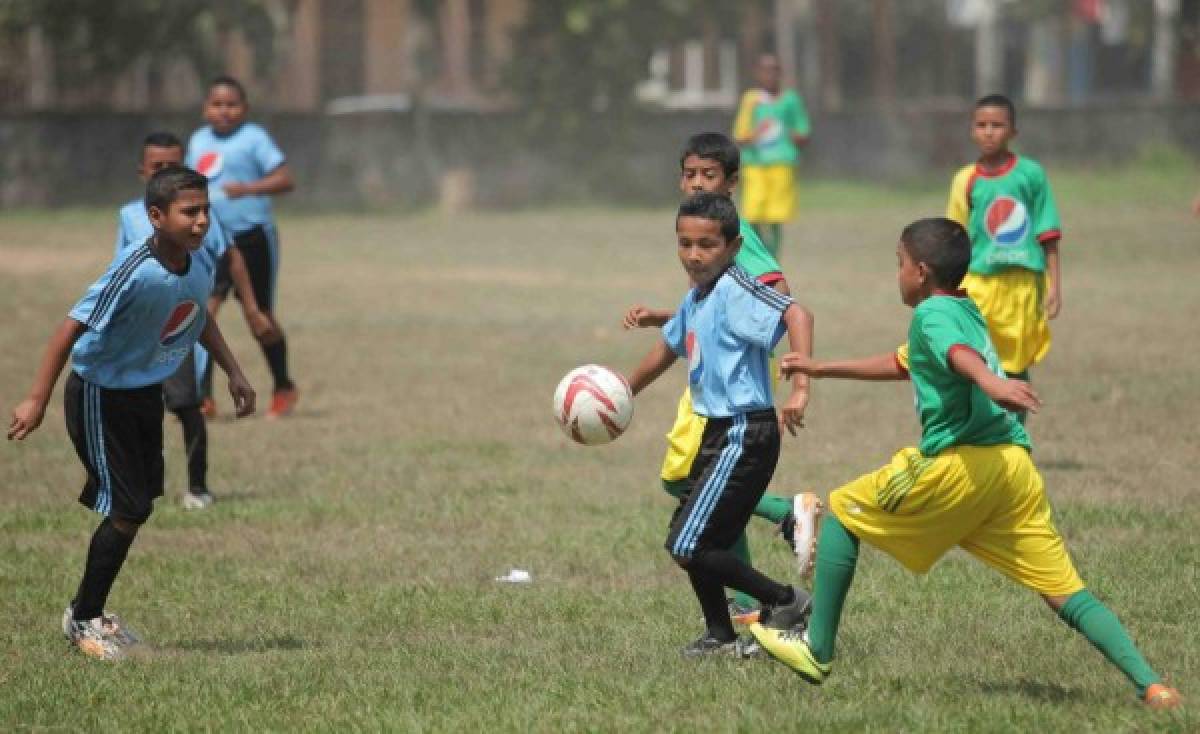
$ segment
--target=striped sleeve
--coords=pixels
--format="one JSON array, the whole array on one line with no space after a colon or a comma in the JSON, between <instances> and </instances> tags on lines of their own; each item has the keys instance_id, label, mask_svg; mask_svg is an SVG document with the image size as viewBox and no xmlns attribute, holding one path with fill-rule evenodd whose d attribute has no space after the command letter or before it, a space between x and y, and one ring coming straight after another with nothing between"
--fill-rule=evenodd
<instances>
[{"instance_id":1,"label":"striped sleeve","mask_svg":"<svg viewBox=\"0 0 1200 734\"><path fill-rule=\"evenodd\" d=\"M756 280L736 265L727 272L732 281L725 304L725 318L730 331L736 336L764 349L772 349L786 330L782 315L793 302L791 298Z\"/></svg>"},{"instance_id":2,"label":"striped sleeve","mask_svg":"<svg viewBox=\"0 0 1200 734\"><path fill-rule=\"evenodd\" d=\"M119 312L135 281L134 276L139 266L151 257L149 248L144 245L129 251L128 256L116 259L102 277L91 285L86 293L75 305L68 316L94 331L103 332L111 322L114 315Z\"/></svg>"}]
</instances>

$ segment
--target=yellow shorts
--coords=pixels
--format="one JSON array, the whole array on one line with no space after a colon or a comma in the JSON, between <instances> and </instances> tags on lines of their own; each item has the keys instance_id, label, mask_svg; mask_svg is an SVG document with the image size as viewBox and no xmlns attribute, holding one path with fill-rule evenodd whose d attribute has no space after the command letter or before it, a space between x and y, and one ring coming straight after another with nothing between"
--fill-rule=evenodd
<instances>
[{"instance_id":1,"label":"yellow shorts","mask_svg":"<svg viewBox=\"0 0 1200 734\"><path fill-rule=\"evenodd\" d=\"M1051 347L1051 336L1044 309L1045 287L1045 274L1021 268L1012 268L992 275L969 273L963 279L962 286L979 308L987 323L989 331L1004 370L1010 374L1021 373L1045 357Z\"/></svg>"},{"instance_id":2,"label":"yellow shorts","mask_svg":"<svg viewBox=\"0 0 1200 734\"><path fill-rule=\"evenodd\" d=\"M739 213L744 220L751 223L782 223L790 221L795 215L796 207L796 189L794 168L790 163L764 166L743 166L742 171L742 205Z\"/></svg>"},{"instance_id":3,"label":"yellow shorts","mask_svg":"<svg viewBox=\"0 0 1200 734\"><path fill-rule=\"evenodd\" d=\"M829 507L852 534L889 554L914 573L926 573L942 555L956 545L1018 583L1043 595L1071 595L1084 587L1053 521L1041 478L1026 449L1013 445L991 446L954 446L931 458L923 456L916 448L905 448L893 456L891 463L832 492Z\"/></svg>"},{"instance_id":4,"label":"yellow shorts","mask_svg":"<svg viewBox=\"0 0 1200 734\"><path fill-rule=\"evenodd\" d=\"M663 461L660 476L663 481L677 481L685 479L689 476L692 465L699 451L706 422L705 417L695 414L690 397L690 389L686 387L678 403L676 419L671 429L666 435L668 446ZM772 376L772 388L776 387L779 380L776 357L772 356L770 363L770 372Z\"/></svg>"}]
</instances>

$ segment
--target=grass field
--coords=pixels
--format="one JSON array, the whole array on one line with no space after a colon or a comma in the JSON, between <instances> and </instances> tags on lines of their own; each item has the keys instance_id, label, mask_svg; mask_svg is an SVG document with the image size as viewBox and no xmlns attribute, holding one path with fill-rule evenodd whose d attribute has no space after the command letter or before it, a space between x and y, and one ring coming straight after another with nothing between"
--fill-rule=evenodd
<instances>
[{"instance_id":1,"label":"grass field","mask_svg":"<svg viewBox=\"0 0 1200 734\"><path fill-rule=\"evenodd\" d=\"M656 335L619 329L622 310L636 302L674 306L685 283L673 251L671 211L558 210L456 217L285 214L281 311L303 400L294 419L272 424L258 418L212 425L211 485L220 502L210 511L189 515L177 507L184 480L178 427L167 424L168 494L139 538L109 602L151 642L144 655L118 665L96 664L71 653L57 631L58 615L75 588L95 517L74 503L82 478L55 399L42 429L22 445L4 445L0 469L1 730L858 731L1200 731L1198 709L1160 716L1141 709L1124 679L1037 600L957 551L919 579L874 550L864 550L847 609L833 678L814 689L771 661L683 661L677 653L702 627L685 578L660 547L672 505L656 481L663 440L684 377L677 367L639 399L633 427L614 445L589 450L568 443L550 417L551 389L567 369L591 361L629 370ZM1153 664L1199 704L1200 519L1197 338L1200 225L1186 214L1191 179L1175 171L1057 177L1064 220L1065 304L1051 356L1033 375L1047 405L1030 425L1058 521L1086 581L1121 616ZM818 355L866 355L901 342L909 314L896 295L893 246L902 224L942 210L942 190L889 191L825 183L805 192L803 219L789 230L784 261L793 289L816 314ZM0 400L6 410L24 396L47 335L111 253L113 211L6 214L0 225ZM827 491L877 465L918 436L908 385L819 383L802 437L787 440L774 489ZM270 391L265 365L234 308L221 323L264 400ZM751 533L759 561L776 576L791 574L791 558L770 527L755 519ZM512 566L532 570L530 586L493 582Z\"/></svg>"}]
</instances>

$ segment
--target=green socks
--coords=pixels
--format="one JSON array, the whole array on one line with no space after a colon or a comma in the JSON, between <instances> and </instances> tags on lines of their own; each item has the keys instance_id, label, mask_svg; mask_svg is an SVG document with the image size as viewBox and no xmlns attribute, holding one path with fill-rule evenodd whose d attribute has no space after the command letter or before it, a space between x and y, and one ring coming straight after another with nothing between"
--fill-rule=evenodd
<instances>
[{"instance_id":1,"label":"green socks","mask_svg":"<svg viewBox=\"0 0 1200 734\"><path fill-rule=\"evenodd\" d=\"M809 622L807 635L810 649L817 661L823 664L828 663L833 659L836 636L845 599L853 580L858 556L859 540L845 529L835 515L830 513L822 521L816 556L815 580L813 590L813 609Z\"/></svg>"},{"instance_id":2,"label":"green socks","mask_svg":"<svg viewBox=\"0 0 1200 734\"><path fill-rule=\"evenodd\" d=\"M783 522L793 508L791 499L768 493L765 493L755 507L754 515L767 520L777 525Z\"/></svg>"},{"instance_id":3,"label":"green socks","mask_svg":"<svg viewBox=\"0 0 1200 734\"><path fill-rule=\"evenodd\" d=\"M1081 634L1135 685L1139 698L1143 697L1147 688L1152 684L1161 682L1161 678L1151 669L1114 613L1085 589L1073 594L1058 612L1061 619Z\"/></svg>"}]
</instances>

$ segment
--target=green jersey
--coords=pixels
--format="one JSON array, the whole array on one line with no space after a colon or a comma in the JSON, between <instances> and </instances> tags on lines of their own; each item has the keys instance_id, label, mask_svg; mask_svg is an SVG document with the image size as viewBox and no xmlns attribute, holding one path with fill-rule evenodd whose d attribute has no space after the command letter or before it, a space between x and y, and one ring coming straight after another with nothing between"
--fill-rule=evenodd
<instances>
[{"instance_id":1,"label":"green jersey","mask_svg":"<svg viewBox=\"0 0 1200 734\"><path fill-rule=\"evenodd\" d=\"M1004 376L1003 370L981 313L965 293L951 295L935 295L916 305L908 336L908 367L916 398L916 405L922 428L920 452L929 458L954 445L984 445L1015 444L1029 449L1031 445L1028 436L1015 415L996 404L972 381L954 371L949 362L953 350L967 348L979 354L995 374Z\"/></svg>"},{"instance_id":2,"label":"green jersey","mask_svg":"<svg viewBox=\"0 0 1200 734\"><path fill-rule=\"evenodd\" d=\"M1061 239L1061 224L1053 196L1042 166L1030 158L1012 154L1008 163L996 171L986 172L976 164L966 166L954 176L946 217L959 222L967 229L973 246L969 272L992 275L1013 266L1039 272L1046 270L1043 244Z\"/></svg>"},{"instance_id":3,"label":"green jersey","mask_svg":"<svg viewBox=\"0 0 1200 734\"><path fill-rule=\"evenodd\" d=\"M742 164L753 166L762 166L778 164L795 164L799 157L799 151L793 140L793 134L810 135L810 121L803 101L794 90L786 90L774 97L762 89L750 89L743 95L735 121L735 138L741 140L750 138L754 141L742 149Z\"/></svg>"},{"instance_id":4,"label":"green jersey","mask_svg":"<svg viewBox=\"0 0 1200 734\"><path fill-rule=\"evenodd\" d=\"M741 247L735 259L735 263L742 267L752 278L758 279L762 276L773 273L781 273L781 269L777 261L766 248L753 228L743 220L740 225L740 234L742 238Z\"/></svg>"}]
</instances>

